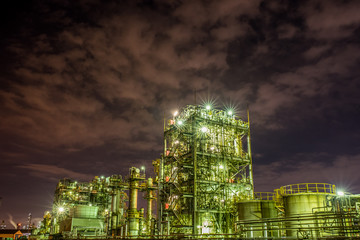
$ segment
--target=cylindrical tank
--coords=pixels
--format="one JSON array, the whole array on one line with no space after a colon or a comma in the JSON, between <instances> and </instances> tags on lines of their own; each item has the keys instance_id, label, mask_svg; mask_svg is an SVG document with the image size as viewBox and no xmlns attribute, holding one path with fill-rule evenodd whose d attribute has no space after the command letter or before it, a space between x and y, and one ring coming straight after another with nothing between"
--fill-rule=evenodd
<instances>
[{"instance_id":1,"label":"cylindrical tank","mask_svg":"<svg viewBox=\"0 0 360 240\"><path fill-rule=\"evenodd\" d=\"M129 188L130 194L130 200L128 212L129 232L130 237L131 236L135 236L139 235L139 213L137 210L137 203L140 175L140 169L133 167L130 170L131 175L129 180L130 182L130 190Z\"/></svg>"},{"instance_id":2,"label":"cylindrical tank","mask_svg":"<svg viewBox=\"0 0 360 240\"><path fill-rule=\"evenodd\" d=\"M299 194L284 195L283 198L285 212L285 216L289 221L286 222L286 235L294 237L309 237L313 239L319 237L319 232L315 229L318 227L316 219L314 219L315 215L312 213L319 211L320 208L326 206L326 194L312 193L297 193ZM307 219L303 219L306 215Z\"/></svg>"},{"instance_id":3,"label":"cylindrical tank","mask_svg":"<svg viewBox=\"0 0 360 240\"><path fill-rule=\"evenodd\" d=\"M278 236L278 230L274 229L272 225L268 225L266 221L262 220L268 218L273 218L277 217L277 211L275 207L275 202L271 200L250 200L248 201L242 201L237 203L239 220L244 222L242 231L244 231L247 238L262 237ZM246 221L254 221L255 219L260 223L246 224Z\"/></svg>"},{"instance_id":4,"label":"cylindrical tank","mask_svg":"<svg viewBox=\"0 0 360 240\"><path fill-rule=\"evenodd\" d=\"M271 200L261 200L261 207L262 217L263 219L268 218L274 218L278 217L278 212L275 206L275 202Z\"/></svg>"},{"instance_id":5,"label":"cylindrical tank","mask_svg":"<svg viewBox=\"0 0 360 240\"><path fill-rule=\"evenodd\" d=\"M98 207L96 206L80 205L78 205L73 208L73 217L76 218L97 218L98 212Z\"/></svg>"}]
</instances>

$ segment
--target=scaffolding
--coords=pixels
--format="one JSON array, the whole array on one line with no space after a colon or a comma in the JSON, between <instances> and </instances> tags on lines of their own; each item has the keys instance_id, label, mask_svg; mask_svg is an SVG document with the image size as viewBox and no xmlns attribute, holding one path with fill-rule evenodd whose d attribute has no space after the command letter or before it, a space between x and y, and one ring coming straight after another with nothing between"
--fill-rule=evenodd
<instances>
[{"instance_id":1,"label":"scaffolding","mask_svg":"<svg viewBox=\"0 0 360 240\"><path fill-rule=\"evenodd\" d=\"M196 106L188 105L180 113L169 120L164 130L164 152L160 161L158 210L159 218L158 227L160 234L212 234L233 233L236 217L236 200L253 199L253 184L249 121L244 121L235 116L232 110L227 111L217 110L207 106Z\"/></svg>"}]
</instances>

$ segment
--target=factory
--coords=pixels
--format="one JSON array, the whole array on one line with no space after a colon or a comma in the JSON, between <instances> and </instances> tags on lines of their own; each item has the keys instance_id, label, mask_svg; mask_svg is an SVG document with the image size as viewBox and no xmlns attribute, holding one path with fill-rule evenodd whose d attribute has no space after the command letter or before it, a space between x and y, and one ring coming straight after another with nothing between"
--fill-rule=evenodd
<instances>
[{"instance_id":1,"label":"factory","mask_svg":"<svg viewBox=\"0 0 360 240\"><path fill-rule=\"evenodd\" d=\"M360 196L337 191L335 185L328 183L301 183L282 186L270 192L254 192L254 187L249 114L245 120L239 118L233 109L218 110L209 105L188 105L164 122L164 149L159 159L152 160L155 174L154 178L146 177L144 168L131 167L128 176L113 175L108 177L96 177L90 182L79 182L69 179L61 179L56 188L52 210L46 213L36 235L46 238L61 234L62 238L143 238L154 239L162 238L173 239L177 238L252 239L258 238L267 239L301 239L354 238L360 236ZM139 208L138 201L144 202L147 209Z\"/></svg>"}]
</instances>

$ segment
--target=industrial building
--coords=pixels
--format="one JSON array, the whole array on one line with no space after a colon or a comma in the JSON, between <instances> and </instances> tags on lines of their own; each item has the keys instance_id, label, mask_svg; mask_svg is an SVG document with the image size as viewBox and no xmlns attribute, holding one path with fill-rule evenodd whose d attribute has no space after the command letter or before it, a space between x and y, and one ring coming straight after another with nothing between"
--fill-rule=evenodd
<instances>
[{"instance_id":1,"label":"industrial building","mask_svg":"<svg viewBox=\"0 0 360 240\"><path fill-rule=\"evenodd\" d=\"M337 192L334 185L326 183L302 183L283 186L271 192L259 193L254 191L249 117L245 120L240 119L232 109L219 110L207 105L194 106L190 105L175 113L164 125L164 150L160 158L153 161L156 178L146 178L145 169L132 167L128 176L115 175L107 177L95 177L91 182L81 183L68 179L60 180L56 188L52 212L45 214L42 226L38 234L42 236L61 234L65 238L77 238L81 237L96 238L114 237L119 238L218 238L251 239L255 238L274 239L281 238L304 239L355 238L360 236L360 195L356 195ZM142 192L147 206L146 210L138 208L139 192Z\"/></svg>"}]
</instances>

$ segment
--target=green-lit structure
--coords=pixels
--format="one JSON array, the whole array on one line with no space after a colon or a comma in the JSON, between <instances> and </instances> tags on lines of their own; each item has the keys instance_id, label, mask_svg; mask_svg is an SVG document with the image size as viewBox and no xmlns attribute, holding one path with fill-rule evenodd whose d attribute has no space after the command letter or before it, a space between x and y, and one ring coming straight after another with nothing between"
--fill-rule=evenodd
<instances>
[{"instance_id":1,"label":"green-lit structure","mask_svg":"<svg viewBox=\"0 0 360 240\"><path fill-rule=\"evenodd\" d=\"M302 183L283 186L271 192L254 192L253 182L249 116L244 121L235 115L232 109L221 110L213 109L210 105L198 106L189 105L164 121L164 150L160 158L153 161L156 178L146 178L144 168L130 167L129 176L113 175L109 177L95 177L92 181L80 183L69 179L60 180L56 188L53 208L51 212L45 214L42 227L38 232L43 236L61 234L65 238L104 238L113 237L122 239L127 238L168 239L197 238L232 239L352 239L360 237L360 195L337 193L335 186L327 183ZM139 196L143 197L147 209L139 209L138 205Z\"/></svg>"},{"instance_id":2,"label":"green-lit structure","mask_svg":"<svg viewBox=\"0 0 360 240\"><path fill-rule=\"evenodd\" d=\"M161 234L204 234L233 233L236 219L236 201L253 199L253 186L249 123L237 118L232 110L225 111L213 109L209 106L188 106L170 120L165 128L164 137L164 152L160 162L158 211L159 217L159 229Z\"/></svg>"},{"instance_id":3,"label":"green-lit structure","mask_svg":"<svg viewBox=\"0 0 360 240\"><path fill-rule=\"evenodd\" d=\"M61 233L68 238L81 237L87 237L126 236L145 235L150 234L150 229L152 218L152 214L147 214L146 219L144 217L144 209L138 210L138 190L145 191L148 209L151 211L155 194L154 193L155 189L152 178L148 178L145 183L145 173L138 168L132 167L130 170L130 177L124 178L119 175L113 175L109 177L96 177L90 182L84 182L80 183L76 181L68 179L60 180L56 188L52 212L51 227L47 227L47 233L52 234ZM46 214L46 222L49 222L49 218ZM126 207L126 202L129 202L129 207Z\"/></svg>"}]
</instances>

